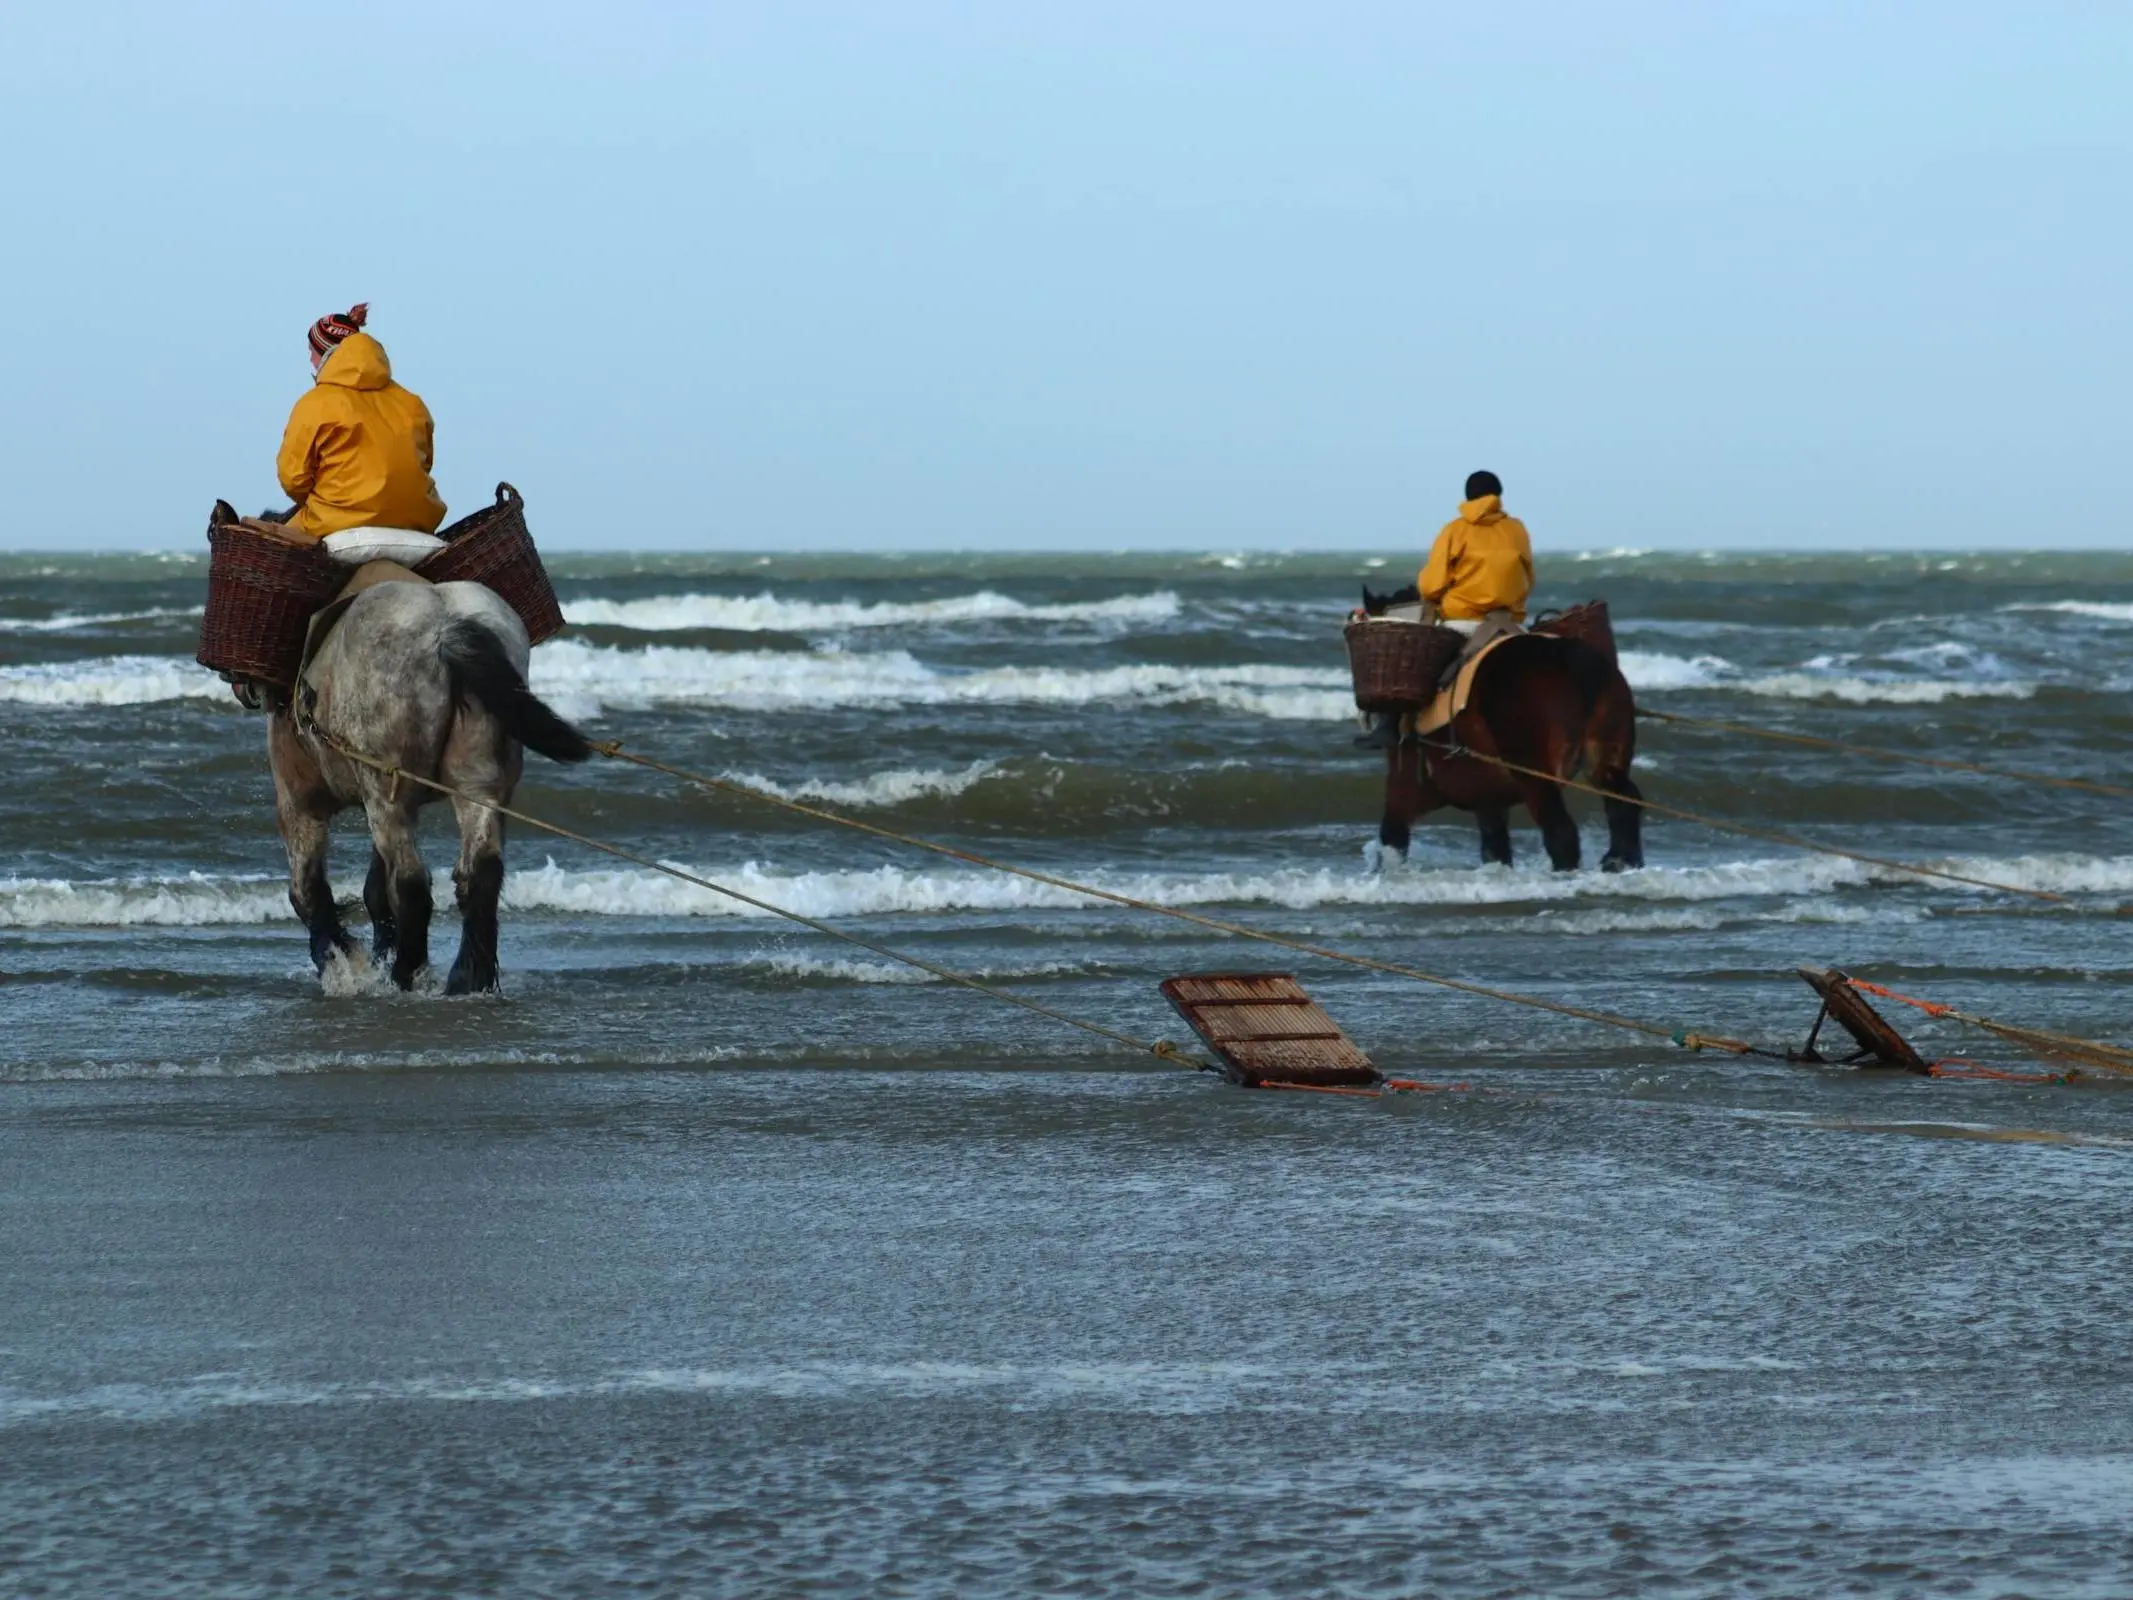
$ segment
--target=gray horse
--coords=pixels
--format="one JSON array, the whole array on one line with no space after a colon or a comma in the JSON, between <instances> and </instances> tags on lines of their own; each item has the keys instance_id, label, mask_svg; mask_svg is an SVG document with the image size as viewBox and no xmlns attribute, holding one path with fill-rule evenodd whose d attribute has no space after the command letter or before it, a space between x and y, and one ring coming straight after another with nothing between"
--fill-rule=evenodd
<instances>
[{"instance_id":1,"label":"gray horse","mask_svg":"<svg viewBox=\"0 0 2133 1600\"><path fill-rule=\"evenodd\" d=\"M439 584L393 581L358 592L304 671L294 706L275 710L268 738L279 825L289 857L291 904L308 930L313 961L323 973L335 954L354 951L325 876L328 822L343 807L361 805L375 846L363 897L373 923L373 959L405 990L428 964L431 882L414 840L417 809L442 797L436 790L346 759L321 736L413 775L451 785L474 799L451 797L462 842L454 877L462 923L461 944L446 987L453 994L493 990L497 983L497 913L503 878L503 818L477 800L508 804L523 769L522 745L561 762L583 761L592 751L587 739L526 688L529 640L518 616L487 587L466 581Z\"/></svg>"}]
</instances>

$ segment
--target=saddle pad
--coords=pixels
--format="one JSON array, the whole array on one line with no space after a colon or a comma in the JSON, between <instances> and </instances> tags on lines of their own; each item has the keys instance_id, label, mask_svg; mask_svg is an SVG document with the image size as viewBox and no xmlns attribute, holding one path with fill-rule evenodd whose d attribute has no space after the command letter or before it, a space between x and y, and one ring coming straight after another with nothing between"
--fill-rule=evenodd
<instances>
[{"instance_id":1,"label":"saddle pad","mask_svg":"<svg viewBox=\"0 0 2133 1600\"><path fill-rule=\"evenodd\" d=\"M1455 717L1465 709L1476 673L1481 663L1501 645L1512 639L1522 637L1523 633L1502 633L1491 639L1461 665L1450 687L1439 691L1430 706L1412 715L1412 728L1405 730L1420 738L1446 728Z\"/></svg>"},{"instance_id":2,"label":"saddle pad","mask_svg":"<svg viewBox=\"0 0 2133 1600\"><path fill-rule=\"evenodd\" d=\"M445 546L445 541L435 535L415 530L378 526L366 526L346 530L325 536L321 543L328 554L340 564L356 568L381 559L412 568Z\"/></svg>"}]
</instances>

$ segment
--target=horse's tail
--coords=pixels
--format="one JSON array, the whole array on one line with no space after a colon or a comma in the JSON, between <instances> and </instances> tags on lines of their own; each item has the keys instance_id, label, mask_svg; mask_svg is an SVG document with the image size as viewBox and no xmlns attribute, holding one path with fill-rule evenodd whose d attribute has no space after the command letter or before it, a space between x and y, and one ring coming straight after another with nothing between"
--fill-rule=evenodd
<instances>
[{"instance_id":1,"label":"horse's tail","mask_svg":"<svg viewBox=\"0 0 2133 1600\"><path fill-rule=\"evenodd\" d=\"M471 698L497 719L506 731L528 748L559 762L582 762L592 754L591 741L532 692L507 655L502 640L474 619L459 617L447 623L437 648L450 676L455 695Z\"/></svg>"}]
</instances>

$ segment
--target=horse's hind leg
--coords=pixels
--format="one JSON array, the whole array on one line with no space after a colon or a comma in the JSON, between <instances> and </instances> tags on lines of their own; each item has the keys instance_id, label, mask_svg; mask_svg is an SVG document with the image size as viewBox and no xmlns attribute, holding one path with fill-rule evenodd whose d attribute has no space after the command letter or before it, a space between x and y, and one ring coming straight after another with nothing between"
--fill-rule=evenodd
<instances>
[{"instance_id":1,"label":"horse's hind leg","mask_svg":"<svg viewBox=\"0 0 2133 1600\"><path fill-rule=\"evenodd\" d=\"M1609 791L1610 797L1603 802L1609 829L1609 848L1601 864L1604 871L1613 872L1644 867L1644 859L1641 841L1642 806L1634 802L1641 800L1641 791L1625 770L1610 781L1604 780L1597 785Z\"/></svg>"},{"instance_id":2,"label":"horse's hind leg","mask_svg":"<svg viewBox=\"0 0 2133 1600\"><path fill-rule=\"evenodd\" d=\"M428 963L428 936L433 904L429 876L416 847L414 835L415 808L404 799L392 800L374 797L365 803L376 854L383 868L384 896L394 936L391 973L394 984L403 990L412 988L416 976Z\"/></svg>"},{"instance_id":3,"label":"horse's hind leg","mask_svg":"<svg viewBox=\"0 0 2133 1600\"><path fill-rule=\"evenodd\" d=\"M447 994L492 992L498 985L498 910L503 877L503 818L490 807L455 797L453 802L461 837L461 848L454 879L462 926L460 946L447 982Z\"/></svg>"},{"instance_id":4,"label":"horse's hind leg","mask_svg":"<svg viewBox=\"0 0 2133 1600\"><path fill-rule=\"evenodd\" d=\"M390 898L388 872L383 858L374 848L363 892L364 902L373 924L373 964L383 966L397 944L397 931Z\"/></svg>"},{"instance_id":5,"label":"horse's hind leg","mask_svg":"<svg viewBox=\"0 0 2133 1600\"><path fill-rule=\"evenodd\" d=\"M1629 773L1635 752L1634 704L1627 683L1617 673L1597 704L1586 744L1586 763L1595 787L1612 797L1603 801L1609 829L1609 848L1602 862L1602 869L1610 872L1643 867L1641 792Z\"/></svg>"},{"instance_id":6,"label":"horse's hind leg","mask_svg":"<svg viewBox=\"0 0 2133 1600\"><path fill-rule=\"evenodd\" d=\"M1520 786L1525 805L1542 834L1552 867L1559 871L1577 870L1581 860L1581 844L1578 828L1566 805L1559 785L1540 779L1521 780Z\"/></svg>"},{"instance_id":7,"label":"horse's hind leg","mask_svg":"<svg viewBox=\"0 0 2133 1600\"><path fill-rule=\"evenodd\" d=\"M1479 832L1481 861L1484 865L1499 864L1507 867L1513 865L1513 849L1510 831L1508 810L1502 808L1476 810L1476 815Z\"/></svg>"}]
</instances>

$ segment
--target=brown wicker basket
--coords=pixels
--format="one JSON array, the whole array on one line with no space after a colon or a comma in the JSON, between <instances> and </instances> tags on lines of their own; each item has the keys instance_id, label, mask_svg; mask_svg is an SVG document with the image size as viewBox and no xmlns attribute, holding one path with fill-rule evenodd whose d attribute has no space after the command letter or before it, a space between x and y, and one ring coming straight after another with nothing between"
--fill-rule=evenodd
<instances>
[{"instance_id":1,"label":"brown wicker basket","mask_svg":"<svg viewBox=\"0 0 2133 1600\"><path fill-rule=\"evenodd\" d=\"M495 503L439 531L447 546L424 560L416 570L431 582L472 581L489 587L519 615L534 645L554 636L565 626L560 606L526 525L523 499L511 484L499 483Z\"/></svg>"},{"instance_id":2,"label":"brown wicker basket","mask_svg":"<svg viewBox=\"0 0 2133 1600\"><path fill-rule=\"evenodd\" d=\"M1604 654L1611 663L1617 660L1617 654L1607 602L1595 600L1568 608L1555 617L1535 623L1532 631L1575 639Z\"/></svg>"},{"instance_id":3,"label":"brown wicker basket","mask_svg":"<svg viewBox=\"0 0 2133 1600\"><path fill-rule=\"evenodd\" d=\"M1465 645L1465 637L1454 630L1405 620L1359 619L1348 623L1345 633L1357 707L1369 713L1402 713L1426 707L1434 699L1441 674Z\"/></svg>"},{"instance_id":4,"label":"brown wicker basket","mask_svg":"<svg viewBox=\"0 0 2133 1600\"><path fill-rule=\"evenodd\" d=\"M311 616L336 596L350 575L314 542L298 544L243 526L226 504L218 502L207 530L211 559L198 662L228 677L249 679L287 690L295 681Z\"/></svg>"}]
</instances>

